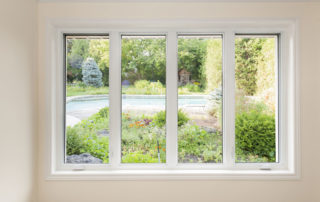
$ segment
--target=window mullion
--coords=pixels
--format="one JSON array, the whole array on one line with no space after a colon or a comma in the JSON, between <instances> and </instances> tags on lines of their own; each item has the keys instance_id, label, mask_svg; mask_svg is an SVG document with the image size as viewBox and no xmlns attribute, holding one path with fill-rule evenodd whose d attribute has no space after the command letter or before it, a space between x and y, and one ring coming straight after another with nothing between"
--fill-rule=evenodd
<instances>
[{"instance_id":1,"label":"window mullion","mask_svg":"<svg viewBox=\"0 0 320 202\"><path fill-rule=\"evenodd\" d=\"M177 77L178 70L177 53L177 36L176 32L169 32L167 36L166 65L166 86L167 92L166 99L167 97L166 104L166 127L167 155L167 163L170 168L176 167L178 156L177 130L178 124L177 126L178 118L177 120L178 102L178 96L177 90L178 92Z\"/></svg>"},{"instance_id":2,"label":"window mullion","mask_svg":"<svg viewBox=\"0 0 320 202\"><path fill-rule=\"evenodd\" d=\"M121 154L121 38L119 32L111 32L110 37L110 53L109 82L109 105L110 121L109 119L110 138L109 149L110 163L113 168L117 168L120 164Z\"/></svg>"},{"instance_id":3,"label":"window mullion","mask_svg":"<svg viewBox=\"0 0 320 202\"><path fill-rule=\"evenodd\" d=\"M224 36L223 64L223 131L224 135L223 146L223 161L225 166L230 168L234 166L235 162L235 33L231 31L227 31Z\"/></svg>"}]
</instances>

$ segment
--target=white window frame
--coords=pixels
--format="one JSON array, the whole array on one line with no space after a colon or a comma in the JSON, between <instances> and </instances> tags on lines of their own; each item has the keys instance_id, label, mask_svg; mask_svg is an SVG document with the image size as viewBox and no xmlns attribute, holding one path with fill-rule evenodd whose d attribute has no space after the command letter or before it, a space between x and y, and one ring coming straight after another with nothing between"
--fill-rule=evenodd
<instances>
[{"instance_id":1,"label":"white window frame","mask_svg":"<svg viewBox=\"0 0 320 202\"><path fill-rule=\"evenodd\" d=\"M199 179L203 180L214 179L299 179L300 175L299 110L299 90L297 58L298 54L297 47L297 26L294 20L282 20L272 21L266 20L208 21L204 20L156 21L139 21L131 20L121 21L69 20L47 20L45 51L46 56L44 70L46 95L46 124L45 143L46 153L45 166L47 179L118 180L144 180L149 179L170 180ZM110 164L88 165L64 164L64 72L64 34L109 34L110 44L110 83L109 87L110 111ZM177 37L178 33L223 34L223 106L223 163L209 164L178 164L177 139L177 43ZM154 33L165 34L167 38L167 65L166 69L167 95L167 117L166 134L167 159L165 164L121 164L121 135L121 34L130 34L133 33ZM234 121L235 101L234 97L235 87L234 71L235 67L235 37L237 33L246 34L280 34L279 55L279 93L281 97L279 101L279 121L282 125L279 129L279 163L235 163L235 151L234 146L235 138Z\"/></svg>"}]
</instances>

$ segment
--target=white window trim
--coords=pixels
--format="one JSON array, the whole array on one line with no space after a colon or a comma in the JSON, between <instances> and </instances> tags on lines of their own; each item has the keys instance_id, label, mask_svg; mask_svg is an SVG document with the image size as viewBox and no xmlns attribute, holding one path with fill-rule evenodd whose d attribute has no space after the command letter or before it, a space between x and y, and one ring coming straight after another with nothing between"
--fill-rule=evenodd
<instances>
[{"instance_id":1,"label":"white window trim","mask_svg":"<svg viewBox=\"0 0 320 202\"><path fill-rule=\"evenodd\" d=\"M279 180L300 179L299 106L299 90L297 58L298 54L297 44L297 24L295 20L286 19L278 20L262 20L212 21L208 20L150 21L125 20L121 21L75 20L59 19L61 20L48 20L46 28L45 61L45 81L44 85L46 100L45 129L46 148L45 165L47 179L94 180L138 180L142 179L177 180L199 179L203 180L216 179L275 179ZM223 34L224 41L223 58L223 77L229 79L224 79L224 104L223 117L225 121L223 127L224 136L223 143L223 163L211 164L177 164L177 155L167 155L167 164L120 164L120 139L114 134L121 134L121 78L121 52L121 42L120 33L151 33L163 33L167 35L167 109L172 114L177 113L177 90L173 87L177 86L177 59L176 55L177 43L177 33L198 33ZM63 74L63 35L67 33L94 33L109 34L110 40L110 76L110 93L114 99L110 99L110 114L113 118L110 121L110 164L96 165L72 165L63 163L64 157L63 119L64 115ZM280 71L281 103L280 114L281 128L279 128L280 138L280 163L234 163L234 145L234 129L234 97L234 68L235 64L234 49L234 37L236 33L254 33L258 34L281 33L280 56L281 66ZM177 137L169 134L177 134L176 117L167 115L167 152L171 154L178 154L175 150L177 143ZM111 158L118 155L119 158Z\"/></svg>"}]
</instances>

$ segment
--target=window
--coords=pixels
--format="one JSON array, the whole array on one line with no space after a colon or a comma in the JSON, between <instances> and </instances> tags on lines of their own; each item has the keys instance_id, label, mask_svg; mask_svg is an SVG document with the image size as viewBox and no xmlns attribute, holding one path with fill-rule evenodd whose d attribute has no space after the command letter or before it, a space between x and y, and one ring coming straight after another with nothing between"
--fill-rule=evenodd
<instances>
[{"instance_id":1,"label":"window","mask_svg":"<svg viewBox=\"0 0 320 202\"><path fill-rule=\"evenodd\" d=\"M187 29L175 30L163 28L158 30L152 29L121 30L117 29L89 31L83 28L84 32L74 32L59 29L58 33L62 51L52 46L52 51L60 61L64 61L52 76L56 86L56 101L51 103L57 110L54 123L55 127L51 144L51 165L49 172L68 177L72 176L92 178L97 175L105 179L132 179L148 177L159 178L165 177L177 179L186 178L207 179L211 178L254 177L267 178L271 176L278 178L292 178L297 176L297 130L294 123L298 121L297 110L293 56L294 49L292 24L288 22L288 27L277 26L261 30L247 25L234 31L197 28L194 24ZM58 63L51 56L51 66ZM56 44L60 43L52 37Z\"/></svg>"}]
</instances>

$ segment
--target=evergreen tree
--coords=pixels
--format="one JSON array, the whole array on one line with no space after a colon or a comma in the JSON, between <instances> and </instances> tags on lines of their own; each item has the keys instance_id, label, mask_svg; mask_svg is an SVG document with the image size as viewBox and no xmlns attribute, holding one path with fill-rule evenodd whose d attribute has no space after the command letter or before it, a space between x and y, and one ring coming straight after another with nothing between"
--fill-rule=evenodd
<instances>
[{"instance_id":1,"label":"evergreen tree","mask_svg":"<svg viewBox=\"0 0 320 202\"><path fill-rule=\"evenodd\" d=\"M84 83L88 86L101 87L102 85L102 74L94 59L92 58L87 58L85 62L83 63L82 68L82 73L83 77L82 79Z\"/></svg>"}]
</instances>

